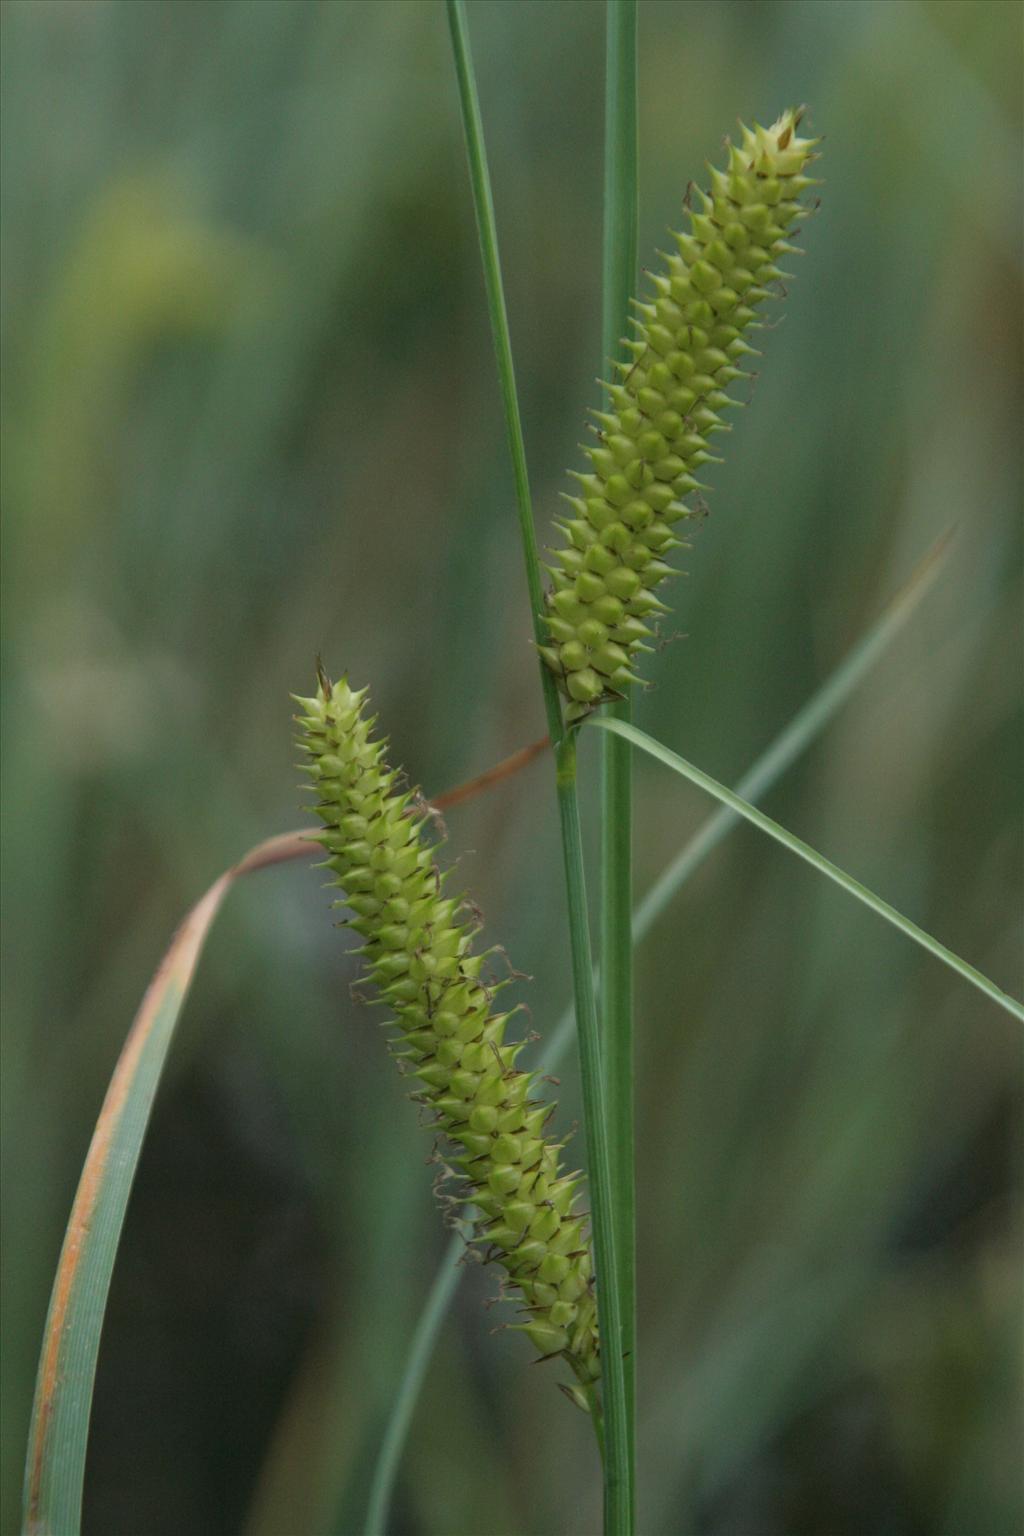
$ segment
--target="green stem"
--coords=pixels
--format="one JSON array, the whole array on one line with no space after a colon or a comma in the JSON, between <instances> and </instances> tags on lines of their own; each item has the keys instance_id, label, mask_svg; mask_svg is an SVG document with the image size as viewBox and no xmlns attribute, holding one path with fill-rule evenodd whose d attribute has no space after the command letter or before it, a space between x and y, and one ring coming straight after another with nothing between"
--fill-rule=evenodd
<instances>
[{"instance_id":1,"label":"green stem","mask_svg":"<svg viewBox=\"0 0 1024 1536\"><path fill-rule=\"evenodd\" d=\"M525 451L498 248L495 214L483 131L463 0L447 0L447 9L467 151L489 315L503 406L507 442L513 470L518 514L535 642L538 646L547 641L543 622L544 596ZM556 684L550 670L538 659L549 733L556 746L565 732Z\"/></svg>"},{"instance_id":2,"label":"green stem","mask_svg":"<svg viewBox=\"0 0 1024 1536\"><path fill-rule=\"evenodd\" d=\"M594 990L576 781L575 736L565 730L553 675L537 656L549 729L556 750L557 784L590 1181L601 1342L604 1461L605 1536L632 1536L631 1471L611 1179L604 1087ZM535 640L543 643L543 591L499 256L493 203L463 0L446 0L468 157L487 297L514 476L520 528ZM601 1427L594 1421L600 1444Z\"/></svg>"},{"instance_id":3,"label":"green stem","mask_svg":"<svg viewBox=\"0 0 1024 1536\"><path fill-rule=\"evenodd\" d=\"M603 1067L594 986L577 789L576 732L568 732L558 748L557 787L570 927L574 1001L587 1143L601 1335L602 1389L604 1420L604 1503L606 1536L629 1536L633 1529L631 1502L632 1483L629 1448L621 1307L616 1256L615 1208Z\"/></svg>"},{"instance_id":4,"label":"green stem","mask_svg":"<svg viewBox=\"0 0 1024 1536\"><path fill-rule=\"evenodd\" d=\"M631 752L628 744L610 735L602 743L601 807L600 1016L615 1219L615 1238L622 1325L630 1479L629 1503L635 1516L636 1254L636 1209L632 906L632 805ZM602 361L605 367L618 352L636 285L637 241L637 77L635 0L607 0L603 257ZM628 723L633 718L630 699L607 706L609 714Z\"/></svg>"}]
</instances>

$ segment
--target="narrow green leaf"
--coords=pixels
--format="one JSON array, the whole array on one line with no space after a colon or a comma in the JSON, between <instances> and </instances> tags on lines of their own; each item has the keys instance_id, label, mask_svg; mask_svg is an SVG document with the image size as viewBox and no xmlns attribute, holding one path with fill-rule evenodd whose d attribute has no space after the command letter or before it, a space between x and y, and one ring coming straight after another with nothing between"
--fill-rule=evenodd
<instances>
[{"instance_id":1,"label":"narrow green leaf","mask_svg":"<svg viewBox=\"0 0 1024 1536\"><path fill-rule=\"evenodd\" d=\"M460 1259L465 1253L465 1243L461 1236L455 1235L451 1240L436 1274L414 1334L406 1360L401 1383L391 1408L374 1467L364 1526L365 1536L384 1536L395 1481L413 1412L424 1381L438 1333L461 1278ZM466 1211L467 1220L475 1214L475 1207Z\"/></svg>"},{"instance_id":2,"label":"narrow green leaf","mask_svg":"<svg viewBox=\"0 0 1024 1536\"><path fill-rule=\"evenodd\" d=\"M949 967L1013 1016L1024 1021L1024 1005L1004 993L996 984L859 882L800 839L710 776L635 727L616 720L594 716L587 723L599 729L613 732L700 787L736 813L767 834L879 915Z\"/></svg>"},{"instance_id":3,"label":"narrow green leaf","mask_svg":"<svg viewBox=\"0 0 1024 1536\"><path fill-rule=\"evenodd\" d=\"M87 1155L63 1243L45 1327L29 1434L24 1501L24 1536L77 1536L80 1526L86 1448L99 1343L114 1264L128 1202L152 1106L180 1013L215 917L235 879L259 869L320 851L300 834L284 834L259 844L234 868L224 873L192 908L177 931L141 1003L112 1076Z\"/></svg>"},{"instance_id":4,"label":"narrow green leaf","mask_svg":"<svg viewBox=\"0 0 1024 1536\"><path fill-rule=\"evenodd\" d=\"M734 787L735 794L753 803L760 799L823 731L865 676L888 650L935 581L952 547L953 533L950 529L935 542L866 633L857 641L821 687L807 701ZM634 942L643 938L681 889L719 843L742 819L739 814L723 804L708 818L648 890L634 917Z\"/></svg>"},{"instance_id":5,"label":"narrow green leaf","mask_svg":"<svg viewBox=\"0 0 1024 1536\"><path fill-rule=\"evenodd\" d=\"M507 443L513 471L521 541L532 616L535 645L542 646L548 634L543 624L544 596L525 449L498 246L496 222L484 135L463 0L447 0L447 11L472 190L485 287L505 423ZM563 727L557 688L537 651L549 731L553 743L560 741Z\"/></svg>"}]
</instances>

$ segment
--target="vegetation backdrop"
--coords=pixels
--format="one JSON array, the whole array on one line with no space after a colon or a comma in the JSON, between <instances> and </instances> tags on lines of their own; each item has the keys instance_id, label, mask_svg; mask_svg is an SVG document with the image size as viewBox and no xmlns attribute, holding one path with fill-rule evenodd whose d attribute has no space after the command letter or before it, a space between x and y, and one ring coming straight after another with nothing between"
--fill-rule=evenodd
<instances>
[{"instance_id":1,"label":"vegetation backdrop","mask_svg":"<svg viewBox=\"0 0 1024 1536\"><path fill-rule=\"evenodd\" d=\"M147 979L185 906L254 840L298 823L288 691L310 689L314 654L371 686L396 757L430 793L473 774L544 729L443 8L431 2L8 0L3 12L5 775L3 1530L13 1532L38 1344L63 1226L108 1075ZM641 261L678 219L682 193L733 125L805 99L825 142L823 205L748 410L738 414L675 608L680 637L655 658L637 722L720 778L735 782L950 524L959 532L935 591L839 720L771 796L768 809L1012 991L1020 993L1020 37L1017 5L929 0L646 1L640 6ZM638 956L641 1530L666 1536L1009 1536L1020 1529L1020 1037L1014 1021L749 829L738 830L687 888ZM369 1467L417 1313L446 1241L423 1160L429 1149L368 1016L348 996L355 969L307 868L265 873L234 895L201 969L158 1104L128 1217L100 1359L84 1526L107 1536L315 1536L359 1530ZM603 12L582 0L473 0L470 10L538 519L554 516L599 371ZM393 1522L400 1536L592 1532L598 1500L588 1428L483 1305L494 1281L468 1270L411 1431ZM450 816L451 854L529 987L534 1028L548 1033L570 994L551 775L538 765ZM711 807L646 760L636 762L639 892ZM565 1122L580 1112L574 1067L560 1087Z\"/></svg>"}]
</instances>

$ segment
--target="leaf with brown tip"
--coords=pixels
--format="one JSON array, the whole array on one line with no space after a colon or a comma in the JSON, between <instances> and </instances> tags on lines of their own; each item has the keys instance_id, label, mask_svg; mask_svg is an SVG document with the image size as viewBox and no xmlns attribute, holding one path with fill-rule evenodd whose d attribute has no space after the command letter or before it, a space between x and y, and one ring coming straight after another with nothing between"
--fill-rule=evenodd
<instances>
[{"instance_id":1,"label":"leaf with brown tip","mask_svg":"<svg viewBox=\"0 0 1024 1536\"><path fill-rule=\"evenodd\" d=\"M61 1251L44 1334L30 1428L24 1502L25 1536L71 1536L79 1530L87 1436L100 1335L121 1229L152 1106L174 1031L212 924L230 887L239 876L318 851L303 834L287 833L270 838L253 848L238 865L223 873L191 909L176 932L146 992L128 1034L102 1106L82 1172Z\"/></svg>"}]
</instances>

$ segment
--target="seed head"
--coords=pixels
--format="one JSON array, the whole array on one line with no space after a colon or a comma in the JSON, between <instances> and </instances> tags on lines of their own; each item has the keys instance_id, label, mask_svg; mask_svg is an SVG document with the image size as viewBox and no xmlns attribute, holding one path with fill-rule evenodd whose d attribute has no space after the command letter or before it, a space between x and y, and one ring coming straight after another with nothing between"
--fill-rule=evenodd
<instances>
[{"instance_id":1,"label":"seed head","mask_svg":"<svg viewBox=\"0 0 1024 1536\"><path fill-rule=\"evenodd\" d=\"M729 429L721 414L735 402L727 394L731 384L750 377L745 360L758 355L744 338L756 325L757 310L787 278L777 262L795 249L786 238L806 208L800 198L816 183L805 174L818 141L797 135L802 111L787 110L770 129L741 127L740 143L729 145L726 169L708 168L711 188L688 199L689 232L672 236L677 249L650 278L651 294L635 306L633 338L623 343L628 357L615 365L616 380L606 385L606 410L595 413L597 440L584 448L588 470L573 474L579 493L566 497L572 514L559 522L563 543L554 553L545 619L550 641L540 650L568 701L567 720L579 719L601 702L620 696L638 679L636 667L659 615L669 610L654 592L674 572L664 558L681 543L674 528L699 511L685 500L708 488L696 477L706 463L715 462L709 440Z\"/></svg>"},{"instance_id":2,"label":"seed head","mask_svg":"<svg viewBox=\"0 0 1024 1536\"><path fill-rule=\"evenodd\" d=\"M434 1113L436 1127L447 1144L444 1160L463 1180L466 1199L476 1211L472 1240L503 1267L521 1299L524 1321L518 1325L542 1357L562 1355L588 1390L601 1374L589 1233L579 1206L580 1175L561 1170L560 1145L544 1132L553 1107L535 1095L535 1075L515 1066L524 1042L506 1038L513 1013L497 1011L494 1001L508 982L489 983L483 972L488 953L473 950L479 920L463 898L445 895L446 879L425 836L434 826L429 809L417 792L400 787L399 775L385 761L386 742L373 736L374 720L365 713L367 690L352 691L345 679L332 685L321 670L316 696L299 699L299 741L319 799L313 808L324 826L318 837L327 854L326 864L353 915L350 924L362 937L369 976L393 1011L401 1067L419 1083L418 1099Z\"/></svg>"}]
</instances>

